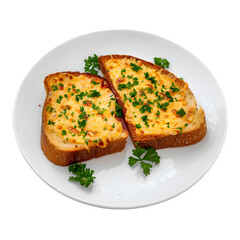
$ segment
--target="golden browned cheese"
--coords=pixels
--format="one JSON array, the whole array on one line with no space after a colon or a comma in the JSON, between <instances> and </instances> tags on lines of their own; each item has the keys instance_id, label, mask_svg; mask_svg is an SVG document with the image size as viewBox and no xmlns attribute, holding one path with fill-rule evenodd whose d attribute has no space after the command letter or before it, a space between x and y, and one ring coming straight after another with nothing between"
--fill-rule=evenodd
<instances>
[{"instance_id":1,"label":"golden browned cheese","mask_svg":"<svg viewBox=\"0 0 240 240\"><path fill-rule=\"evenodd\" d=\"M48 80L47 84L50 91L46 100L46 113L47 131L60 138L63 142L84 145L87 150L92 143L103 148L107 146L109 142L125 137L126 138L128 134L124 131L121 123L115 116L116 101L114 96L110 89L104 86L104 81L100 81L93 76L92 78L84 75L75 76L68 73L61 73Z\"/></svg>"},{"instance_id":2,"label":"golden browned cheese","mask_svg":"<svg viewBox=\"0 0 240 240\"><path fill-rule=\"evenodd\" d=\"M137 60L133 58L110 58L104 63L112 83L123 101L126 109L125 117L125 121L135 126L137 135L150 134L154 134L163 136L168 135L175 135L187 131L189 126L194 120L195 114L197 110L196 101L190 101L189 103L187 96L190 94L193 99L194 97L188 88L188 84L181 80L170 74L163 74L164 69L157 70L146 65L141 60Z\"/></svg>"}]
</instances>

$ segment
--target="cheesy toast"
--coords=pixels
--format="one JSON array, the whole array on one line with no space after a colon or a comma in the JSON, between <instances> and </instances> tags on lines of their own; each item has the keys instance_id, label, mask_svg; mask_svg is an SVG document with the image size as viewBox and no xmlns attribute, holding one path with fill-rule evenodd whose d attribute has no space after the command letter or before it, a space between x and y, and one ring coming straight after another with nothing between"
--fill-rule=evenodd
<instances>
[{"instance_id":1,"label":"cheesy toast","mask_svg":"<svg viewBox=\"0 0 240 240\"><path fill-rule=\"evenodd\" d=\"M42 122L41 145L43 152L49 160L58 165L64 166L102 156L108 154L118 152L124 149L128 135L128 132L122 119L116 114L116 110L119 106L116 102L115 97L105 80L101 77L87 73L71 72L59 72L47 76L44 81L45 90L47 95L45 101L42 114Z\"/></svg>"},{"instance_id":2,"label":"cheesy toast","mask_svg":"<svg viewBox=\"0 0 240 240\"><path fill-rule=\"evenodd\" d=\"M206 124L204 111L201 107L197 108L196 100L187 83L180 79L170 72L159 66L135 57L124 55L108 55L98 57L100 69L115 95L119 104L123 109L124 119L132 139L134 143L138 143L139 147L152 147L156 149L162 148L183 146L193 144L198 142L206 135Z\"/></svg>"}]
</instances>

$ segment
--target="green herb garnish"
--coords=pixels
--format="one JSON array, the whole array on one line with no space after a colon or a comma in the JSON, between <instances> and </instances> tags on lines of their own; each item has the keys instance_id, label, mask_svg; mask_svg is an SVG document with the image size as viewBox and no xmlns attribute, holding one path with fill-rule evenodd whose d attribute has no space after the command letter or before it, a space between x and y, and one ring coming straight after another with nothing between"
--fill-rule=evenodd
<instances>
[{"instance_id":1,"label":"green herb garnish","mask_svg":"<svg viewBox=\"0 0 240 240\"><path fill-rule=\"evenodd\" d=\"M98 70L100 69L98 61L98 57L95 53L92 58L90 55L87 60L86 58L84 61L85 63L84 71L85 69L85 72L88 72L92 74L96 75L98 74Z\"/></svg>"},{"instance_id":2,"label":"green herb garnish","mask_svg":"<svg viewBox=\"0 0 240 240\"><path fill-rule=\"evenodd\" d=\"M170 98L169 102L174 102L173 98L170 93L171 92L167 91L165 93L166 97Z\"/></svg>"},{"instance_id":3,"label":"green herb garnish","mask_svg":"<svg viewBox=\"0 0 240 240\"><path fill-rule=\"evenodd\" d=\"M178 127L175 129L179 129L179 131L180 129L179 134L182 134L182 127Z\"/></svg>"},{"instance_id":4,"label":"green herb garnish","mask_svg":"<svg viewBox=\"0 0 240 240\"><path fill-rule=\"evenodd\" d=\"M143 69L139 66L133 63L130 63L130 64L132 68L131 69L136 72L139 72L137 71L141 70Z\"/></svg>"},{"instance_id":5,"label":"green herb garnish","mask_svg":"<svg viewBox=\"0 0 240 240\"><path fill-rule=\"evenodd\" d=\"M99 85L100 83L101 82L97 82L93 80L90 82L95 85Z\"/></svg>"},{"instance_id":6,"label":"green herb garnish","mask_svg":"<svg viewBox=\"0 0 240 240\"><path fill-rule=\"evenodd\" d=\"M158 101L157 106L157 107L165 111L167 110L167 106L169 105L169 102L167 102L160 104Z\"/></svg>"},{"instance_id":7,"label":"green herb garnish","mask_svg":"<svg viewBox=\"0 0 240 240\"><path fill-rule=\"evenodd\" d=\"M60 104L62 99L64 98L60 95L58 99L55 101Z\"/></svg>"},{"instance_id":8,"label":"green herb garnish","mask_svg":"<svg viewBox=\"0 0 240 240\"><path fill-rule=\"evenodd\" d=\"M100 92L99 92L95 90L90 90L90 94L88 94L88 97L100 97L101 96Z\"/></svg>"},{"instance_id":9,"label":"green herb garnish","mask_svg":"<svg viewBox=\"0 0 240 240\"><path fill-rule=\"evenodd\" d=\"M150 77L148 72L145 72L144 74L146 79L151 81L151 83L155 85L155 89L156 87L157 80L156 82L155 77Z\"/></svg>"},{"instance_id":10,"label":"green herb garnish","mask_svg":"<svg viewBox=\"0 0 240 240\"><path fill-rule=\"evenodd\" d=\"M51 86L53 91L54 91L58 90L58 86L57 85L53 85Z\"/></svg>"},{"instance_id":11,"label":"green herb garnish","mask_svg":"<svg viewBox=\"0 0 240 240\"><path fill-rule=\"evenodd\" d=\"M154 63L159 66L160 66L165 69L165 68L169 68L169 64L170 64L168 60L163 58L159 58L155 57L154 59Z\"/></svg>"},{"instance_id":12,"label":"green herb garnish","mask_svg":"<svg viewBox=\"0 0 240 240\"><path fill-rule=\"evenodd\" d=\"M173 82L172 83L170 87L170 88L172 91L173 92L179 92L181 90L175 86Z\"/></svg>"},{"instance_id":13,"label":"green herb garnish","mask_svg":"<svg viewBox=\"0 0 240 240\"><path fill-rule=\"evenodd\" d=\"M121 72L122 77L125 78L124 72L125 73L126 73L126 69L122 69Z\"/></svg>"},{"instance_id":14,"label":"green herb garnish","mask_svg":"<svg viewBox=\"0 0 240 240\"><path fill-rule=\"evenodd\" d=\"M134 88L133 92L130 92L129 94L131 98L132 98L136 97L137 93L137 92Z\"/></svg>"},{"instance_id":15,"label":"green herb garnish","mask_svg":"<svg viewBox=\"0 0 240 240\"><path fill-rule=\"evenodd\" d=\"M182 116L186 115L186 113L182 107L181 109L176 112L176 113L180 115L180 117L184 117Z\"/></svg>"},{"instance_id":16,"label":"green herb garnish","mask_svg":"<svg viewBox=\"0 0 240 240\"><path fill-rule=\"evenodd\" d=\"M65 130L62 130L62 134L64 137L67 133Z\"/></svg>"},{"instance_id":17,"label":"green herb garnish","mask_svg":"<svg viewBox=\"0 0 240 240\"><path fill-rule=\"evenodd\" d=\"M53 113L54 108L50 107L52 106L47 106L47 109L46 110L51 113L52 111Z\"/></svg>"},{"instance_id":18,"label":"green herb garnish","mask_svg":"<svg viewBox=\"0 0 240 240\"><path fill-rule=\"evenodd\" d=\"M75 95L75 99L78 103L78 101L84 99L82 98L88 94L87 92L82 92L80 93Z\"/></svg>"},{"instance_id":19,"label":"green herb garnish","mask_svg":"<svg viewBox=\"0 0 240 240\"><path fill-rule=\"evenodd\" d=\"M68 180L70 181L74 181L78 182L83 186L87 187L94 182L95 177L93 176L94 170L89 169L91 168L86 168L86 164L77 164L77 163L70 166L69 167L69 172L73 172L72 173L77 176L70 176Z\"/></svg>"},{"instance_id":20,"label":"green herb garnish","mask_svg":"<svg viewBox=\"0 0 240 240\"><path fill-rule=\"evenodd\" d=\"M135 157L131 156L130 155L128 164L131 166L132 166L139 162L141 167L143 170L143 172L146 176L150 174L150 170L153 166L151 163L159 164L160 162L160 157L157 153L156 150L150 147L150 148L145 149L138 146L137 147L137 148L133 150L132 151L132 152ZM148 162L152 162L150 163Z\"/></svg>"},{"instance_id":21,"label":"green herb garnish","mask_svg":"<svg viewBox=\"0 0 240 240\"><path fill-rule=\"evenodd\" d=\"M143 105L139 108L139 110L141 113L145 113L147 110L150 114L151 113L152 107L151 107L147 104Z\"/></svg>"},{"instance_id":22,"label":"green herb garnish","mask_svg":"<svg viewBox=\"0 0 240 240\"><path fill-rule=\"evenodd\" d=\"M81 121L79 119L78 122L78 127L80 128L84 128L86 126L87 120L85 119Z\"/></svg>"},{"instance_id":23,"label":"green herb garnish","mask_svg":"<svg viewBox=\"0 0 240 240\"><path fill-rule=\"evenodd\" d=\"M116 102L115 105L116 106L115 109L115 115L118 117L123 117L122 111L121 111L123 107L121 106Z\"/></svg>"},{"instance_id":24,"label":"green herb garnish","mask_svg":"<svg viewBox=\"0 0 240 240\"><path fill-rule=\"evenodd\" d=\"M48 125L55 125L55 122L54 122L50 120L48 121Z\"/></svg>"},{"instance_id":25,"label":"green herb garnish","mask_svg":"<svg viewBox=\"0 0 240 240\"><path fill-rule=\"evenodd\" d=\"M141 127L141 125L139 124L135 124L135 127L138 129L142 128Z\"/></svg>"},{"instance_id":26,"label":"green herb garnish","mask_svg":"<svg viewBox=\"0 0 240 240\"><path fill-rule=\"evenodd\" d=\"M147 127L149 127L148 121L150 120L148 119L147 115L142 116L141 118Z\"/></svg>"}]
</instances>

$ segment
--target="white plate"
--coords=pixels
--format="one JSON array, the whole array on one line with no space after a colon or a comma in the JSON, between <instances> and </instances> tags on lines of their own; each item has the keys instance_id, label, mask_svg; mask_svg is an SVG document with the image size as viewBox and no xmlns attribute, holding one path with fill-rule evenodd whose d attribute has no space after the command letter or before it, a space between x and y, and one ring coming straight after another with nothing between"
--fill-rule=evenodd
<instances>
[{"instance_id":1,"label":"white plate","mask_svg":"<svg viewBox=\"0 0 240 240\"><path fill-rule=\"evenodd\" d=\"M61 193L71 198L90 205L109 208L133 208L146 206L167 200L185 191L200 179L208 170L216 159L223 145L227 128L227 117L225 100L219 85L206 67L193 55L181 47L163 38L143 32L120 30L106 31L93 33L78 37L63 44L51 51L36 64L25 78L21 86L16 100L13 119L16 138L23 155L33 170L50 186ZM208 130L204 139L197 144L186 147L158 150L161 160L160 165L151 169L151 175L145 177L141 171L140 167L129 167L127 158L132 154L133 145L129 138L126 147L122 152L87 161L87 167L93 168L96 179L93 185L86 190L77 183L68 181L69 173L67 167L56 166L47 160L40 147L41 112L45 97L45 92L43 82L44 77L49 74L60 71L84 71L84 59L95 53L99 55L114 54L123 54L132 55L152 62L155 56L166 58L171 62L169 70L186 81L195 95L198 103L205 109Z\"/></svg>"}]
</instances>

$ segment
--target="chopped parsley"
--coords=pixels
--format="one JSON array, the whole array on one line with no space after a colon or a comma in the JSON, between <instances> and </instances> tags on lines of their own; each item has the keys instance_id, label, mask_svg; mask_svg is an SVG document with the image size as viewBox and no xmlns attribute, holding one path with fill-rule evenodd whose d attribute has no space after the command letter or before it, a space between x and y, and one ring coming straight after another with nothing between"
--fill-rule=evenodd
<instances>
[{"instance_id":1,"label":"chopped parsley","mask_svg":"<svg viewBox=\"0 0 240 240\"><path fill-rule=\"evenodd\" d=\"M122 69L121 72L122 77L125 78L124 72L125 73L126 73L126 69Z\"/></svg>"},{"instance_id":2,"label":"chopped parsley","mask_svg":"<svg viewBox=\"0 0 240 240\"><path fill-rule=\"evenodd\" d=\"M115 115L118 117L123 117L122 111L121 111L123 107L121 106L116 102L115 105L116 105L115 110Z\"/></svg>"},{"instance_id":3,"label":"chopped parsley","mask_svg":"<svg viewBox=\"0 0 240 240\"><path fill-rule=\"evenodd\" d=\"M78 120L78 127L80 128L84 128L86 126L87 120L85 119L81 120L83 121Z\"/></svg>"},{"instance_id":4,"label":"chopped parsley","mask_svg":"<svg viewBox=\"0 0 240 240\"><path fill-rule=\"evenodd\" d=\"M130 63L130 64L132 68L131 69L136 72L139 72L137 71L141 70L143 69L139 66L133 63Z\"/></svg>"},{"instance_id":5,"label":"chopped parsley","mask_svg":"<svg viewBox=\"0 0 240 240\"><path fill-rule=\"evenodd\" d=\"M54 108L50 107L52 106L47 106L47 109L46 110L51 113L52 111L53 113Z\"/></svg>"},{"instance_id":6,"label":"chopped parsley","mask_svg":"<svg viewBox=\"0 0 240 240\"><path fill-rule=\"evenodd\" d=\"M134 88L133 92L130 92L129 94L131 98L132 98L136 97L137 93L137 92Z\"/></svg>"},{"instance_id":7,"label":"chopped parsley","mask_svg":"<svg viewBox=\"0 0 240 240\"><path fill-rule=\"evenodd\" d=\"M128 84L118 84L118 88L119 90L126 89L130 89L135 85L129 82L126 83Z\"/></svg>"},{"instance_id":8,"label":"chopped parsley","mask_svg":"<svg viewBox=\"0 0 240 240\"><path fill-rule=\"evenodd\" d=\"M99 85L100 83L101 82L97 82L93 80L90 82L95 85Z\"/></svg>"},{"instance_id":9,"label":"chopped parsley","mask_svg":"<svg viewBox=\"0 0 240 240\"><path fill-rule=\"evenodd\" d=\"M150 113L151 113L152 107L151 107L147 104L143 105L139 108L139 110L141 113L145 113L146 111Z\"/></svg>"},{"instance_id":10,"label":"chopped parsley","mask_svg":"<svg viewBox=\"0 0 240 240\"><path fill-rule=\"evenodd\" d=\"M165 85L162 85L161 92L164 93L164 90L162 89L166 89Z\"/></svg>"},{"instance_id":11,"label":"chopped parsley","mask_svg":"<svg viewBox=\"0 0 240 240\"><path fill-rule=\"evenodd\" d=\"M167 91L165 93L168 98L170 98L169 102L174 102L173 98L170 93L171 92Z\"/></svg>"},{"instance_id":12,"label":"chopped parsley","mask_svg":"<svg viewBox=\"0 0 240 240\"><path fill-rule=\"evenodd\" d=\"M148 121L150 120L148 119L147 115L142 116L141 118L147 127L149 127Z\"/></svg>"},{"instance_id":13,"label":"chopped parsley","mask_svg":"<svg viewBox=\"0 0 240 240\"><path fill-rule=\"evenodd\" d=\"M147 103L150 104L154 105L154 103L149 100L148 99Z\"/></svg>"},{"instance_id":14,"label":"chopped parsley","mask_svg":"<svg viewBox=\"0 0 240 240\"><path fill-rule=\"evenodd\" d=\"M170 87L170 88L172 91L173 92L179 92L181 90L175 86L173 82L172 83Z\"/></svg>"},{"instance_id":15,"label":"chopped parsley","mask_svg":"<svg viewBox=\"0 0 240 240\"><path fill-rule=\"evenodd\" d=\"M50 120L48 121L48 125L55 125L55 122L54 122Z\"/></svg>"},{"instance_id":16,"label":"chopped parsley","mask_svg":"<svg viewBox=\"0 0 240 240\"><path fill-rule=\"evenodd\" d=\"M157 106L157 107L165 111L166 111L169 104L169 102L167 102L160 104L158 101Z\"/></svg>"},{"instance_id":17,"label":"chopped parsley","mask_svg":"<svg viewBox=\"0 0 240 240\"><path fill-rule=\"evenodd\" d=\"M60 95L59 94L59 98L55 101L60 104L62 99L64 98Z\"/></svg>"},{"instance_id":18,"label":"chopped parsley","mask_svg":"<svg viewBox=\"0 0 240 240\"><path fill-rule=\"evenodd\" d=\"M147 92L150 93L154 93L154 90L148 87L147 89L146 87Z\"/></svg>"},{"instance_id":19,"label":"chopped parsley","mask_svg":"<svg viewBox=\"0 0 240 240\"><path fill-rule=\"evenodd\" d=\"M154 59L154 63L159 66L160 66L165 69L165 68L169 68L170 63L169 62L168 60L163 58L159 58L155 57Z\"/></svg>"},{"instance_id":20,"label":"chopped parsley","mask_svg":"<svg viewBox=\"0 0 240 240\"><path fill-rule=\"evenodd\" d=\"M99 106L98 106L94 103L93 102L92 108L93 110L97 110L100 109Z\"/></svg>"},{"instance_id":21,"label":"chopped parsley","mask_svg":"<svg viewBox=\"0 0 240 240\"><path fill-rule=\"evenodd\" d=\"M155 89L156 87L157 80L156 82L155 77L150 77L148 72L145 72L144 74L146 79L151 81L151 83L155 85Z\"/></svg>"},{"instance_id":22,"label":"chopped parsley","mask_svg":"<svg viewBox=\"0 0 240 240\"><path fill-rule=\"evenodd\" d=\"M101 115L107 110L104 108L100 109L102 110L99 109L97 110L100 115Z\"/></svg>"},{"instance_id":23,"label":"chopped parsley","mask_svg":"<svg viewBox=\"0 0 240 240\"><path fill-rule=\"evenodd\" d=\"M64 130L62 130L62 134L63 136L67 135L67 132Z\"/></svg>"},{"instance_id":24,"label":"chopped parsley","mask_svg":"<svg viewBox=\"0 0 240 240\"><path fill-rule=\"evenodd\" d=\"M88 97L100 97L101 96L100 92L99 92L95 90L90 90L90 94L88 94Z\"/></svg>"},{"instance_id":25,"label":"chopped parsley","mask_svg":"<svg viewBox=\"0 0 240 240\"><path fill-rule=\"evenodd\" d=\"M188 123L185 123L184 126L187 127L188 125Z\"/></svg>"},{"instance_id":26,"label":"chopped parsley","mask_svg":"<svg viewBox=\"0 0 240 240\"><path fill-rule=\"evenodd\" d=\"M135 124L135 127L138 129L142 128L141 127L141 125L139 124Z\"/></svg>"},{"instance_id":27,"label":"chopped parsley","mask_svg":"<svg viewBox=\"0 0 240 240\"><path fill-rule=\"evenodd\" d=\"M112 128L115 128L115 123L113 123Z\"/></svg>"},{"instance_id":28,"label":"chopped parsley","mask_svg":"<svg viewBox=\"0 0 240 240\"><path fill-rule=\"evenodd\" d=\"M179 134L182 134L182 127L178 127L175 129L179 129L179 131L180 129Z\"/></svg>"},{"instance_id":29,"label":"chopped parsley","mask_svg":"<svg viewBox=\"0 0 240 240\"><path fill-rule=\"evenodd\" d=\"M86 92L81 92L81 93L75 95L75 99L78 103L80 99L81 101L85 95L86 96L88 93Z\"/></svg>"},{"instance_id":30,"label":"chopped parsley","mask_svg":"<svg viewBox=\"0 0 240 240\"><path fill-rule=\"evenodd\" d=\"M186 113L182 107L181 109L176 112L176 113L180 115L180 117L184 117L182 116L186 115Z\"/></svg>"},{"instance_id":31,"label":"chopped parsley","mask_svg":"<svg viewBox=\"0 0 240 240\"><path fill-rule=\"evenodd\" d=\"M139 78L135 77L133 79L133 85L138 85L139 84L138 79Z\"/></svg>"},{"instance_id":32,"label":"chopped parsley","mask_svg":"<svg viewBox=\"0 0 240 240\"><path fill-rule=\"evenodd\" d=\"M58 86L57 85L53 85L51 86L53 91L54 91L58 90Z\"/></svg>"},{"instance_id":33,"label":"chopped parsley","mask_svg":"<svg viewBox=\"0 0 240 240\"><path fill-rule=\"evenodd\" d=\"M139 99L132 102L132 105L135 107L141 104L142 102L141 98L139 98Z\"/></svg>"}]
</instances>

